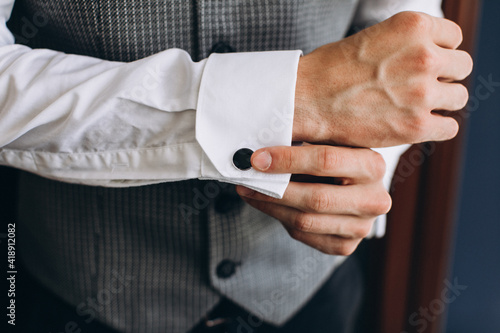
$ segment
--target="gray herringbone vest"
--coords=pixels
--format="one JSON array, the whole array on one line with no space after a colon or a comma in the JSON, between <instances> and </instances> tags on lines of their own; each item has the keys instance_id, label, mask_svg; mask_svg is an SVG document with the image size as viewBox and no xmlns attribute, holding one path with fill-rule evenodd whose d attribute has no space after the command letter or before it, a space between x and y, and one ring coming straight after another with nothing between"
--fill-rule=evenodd
<instances>
[{"instance_id":1,"label":"gray herringbone vest","mask_svg":"<svg viewBox=\"0 0 500 333\"><path fill-rule=\"evenodd\" d=\"M19 251L27 269L48 288L74 306L78 314L89 321L95 318L123 332L187 332L223 295L272 323L283 323L306 302L343 258L324 255L290 238L280 223L251 208L239 199L232 186L221 183L194 180L123 189L98 188L61 183L22 173L19 187ZM132 61L174 47L186 49L195 61L206 57L217 43L224 42L225 48L243 51L301 49L306 53L323 44L340 39L347 30L356 6L356 0L254 0L250 1L226 0L17 0L9 26L21 42L36 48L41 47L117 61ZM27 28L26 21L37 23Z\"/></svg>"}]
</instances>

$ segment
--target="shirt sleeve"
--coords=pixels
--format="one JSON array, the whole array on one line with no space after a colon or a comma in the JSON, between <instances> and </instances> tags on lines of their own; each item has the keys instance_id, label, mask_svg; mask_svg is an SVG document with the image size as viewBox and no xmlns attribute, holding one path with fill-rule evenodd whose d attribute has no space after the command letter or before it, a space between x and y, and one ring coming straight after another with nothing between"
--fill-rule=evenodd
<instances>
[{"instance_id":1,"label":"shirt sleeve","mask_svg":"<svg viewBox=\"0 0 500 333\"><path fill-rule=\"evenodd\" d=\"M301 51L260 52L241 54L215 54L199 62L193 62L187 52L177 49L170 49L131 63L112 62L86 56L72 55L45 49L34 49L14 44L14 39L6 24L13 7L14 0L0 0L0 88L4 93L0 95L0 164L26 170L45 177L67 182L114 187L141 185L194 178L213 179L247 186L272 196L282 197L291 175L270 175L249 170L242 171L233 166L232 159L234 152L241 148L257 149L268 145L291 145L296 74Z\"/></svg>"},{"instance_id":2,"label":"shirt sleeve","mask_svg":"<svg viewBox=\"0 0 500 333\"><path fill-rule=\"evenodd\" d=\"M367 27L385 20L397 13L404 11L417 11L426 13L438 17L443 17L443 13L441 9L441 0L402 0L398 1L388 0L361 0L359 4L352 24L358 29ZM386 173L383 180L385 186L389 191L393 176L401 156L411 145L402 145L401 146L373 149L383 156L386 163ZM384 236L386 228L386 214L378 217L368 237L380 237Z\"/></svg>"},{"instance_id":3,"label":"shirt sleeve","mask_svg":"<svg viewBox=\"0 0 500 333\"><path fill-rule=\"evenodd\" d=\"M400 12L405 11L414 11L423 12L436 17L443 17L443 13L441 7L442 0L401 0L397 1L391 0L361 0L358 6L353 22L355 26L364 27L383 21Z\"/></svg>"}]
</instances>

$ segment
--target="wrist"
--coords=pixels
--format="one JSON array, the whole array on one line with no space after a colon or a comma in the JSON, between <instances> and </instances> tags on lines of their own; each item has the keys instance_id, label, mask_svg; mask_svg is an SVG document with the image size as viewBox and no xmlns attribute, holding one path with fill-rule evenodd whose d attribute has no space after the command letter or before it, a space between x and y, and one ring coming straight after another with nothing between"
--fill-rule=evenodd
<instances>
[{"instance_id":1,"label":"wrist","mask_svg":"<svg viewBox=\"0 0 500 333\"><path fill-rule=\"evenodd\" d=\"M297 101L297 97L296 95L295 101L294 114L292 132L292 141L307 141L306 128L308 127L305 120L303 116L303 111L300 106L299 107Z\"/></svg>"},{"instance_id":2,"label":"wrist","mask_svg":"<svg viewBox=\"0 0 500 333\"><path fill-rule=\"evenodd\" d=\"M294 109L294 113L292 133L292 141L307 141L311 139L310 131L311 127L310 123L313 114L311 109L310 86L307 80L309 76L307 63L308 57L304 56L299 59L295 92Z\"/></svg>"},{"instance_id":3,"label":"wrist","mask_svg":"<svg viewBox=\"0 0 500 333\"><path fill-rule=\"evenodd\" d=\"M326 73L325 65L326 61L317 50L299 59L294 102L294 116L292 134L293 141L302 141L314 143L335 144L345 144L344 140L347 133L342 133L342 126L336 126L333 108L335 103L335 99L324 93L325 87L333 86L331 76Z\"/></svg>"}]
</instances>

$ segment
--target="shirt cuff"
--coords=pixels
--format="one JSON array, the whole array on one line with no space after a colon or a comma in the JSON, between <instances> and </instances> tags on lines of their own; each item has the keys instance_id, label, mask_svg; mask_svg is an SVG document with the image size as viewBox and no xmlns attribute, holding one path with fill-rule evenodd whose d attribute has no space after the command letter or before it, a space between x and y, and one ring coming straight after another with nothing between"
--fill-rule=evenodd
<instances>
[{"instance_id":1,"label":"shirt cuff","mask_svg":"<svg viewBox=\"0 0 500 333\"><path fill-rule=\"evenodd\" d=\"M355 26L366 27L381 22L402 11L414 11L426 13L433 16L439 17L443 17L443 13L441 7L441 0L408 0L404 1L382 0L366 0L360 3L353 22Z\"/></svg>"},{"instance_id":2,"label":"shirt cuff","mask_svg":"<svg viewBox=\"0 0 500 333\"><path fill-rule=\"evenodd\" d=\"M374 148L373 150L381 154L385 160L386 166L386 171L383 180L384 185L388 192L390 191L392 182L397 166L399 162L400 158L404 153L411 145L406 144L398 146L381 148ZM377 218L374 224L370 233L366 238L377 237L375 238L380 238L385 235L386 227L387 215L382 215Z\"/></svg>"},{"instance_id":3,"label":"shirt cuff","mask_svg":"<svg viewBox=\"0 0 500 333\"><path fill-rule=\"evenodd\" d=\"M201 179L213 179L246 186L258 191L277 198L282 197L290 179L290 174L266 174L252 169L240 170L233 163L233 155L243 147L254 151L262 147L291 145L294 108L295 91L298 63L302 51L289 51L213 54L208 58L201 82L196 113L196 138L203 150L204 154L201 160Z\"/></svg>"}]
</instances>

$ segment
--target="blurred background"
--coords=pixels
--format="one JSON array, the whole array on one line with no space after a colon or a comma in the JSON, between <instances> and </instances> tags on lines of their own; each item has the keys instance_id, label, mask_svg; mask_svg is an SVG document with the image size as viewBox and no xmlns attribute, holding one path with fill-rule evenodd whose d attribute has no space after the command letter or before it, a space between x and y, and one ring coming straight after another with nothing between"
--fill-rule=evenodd
<instances>
[{"instance_id":1,"label":"blurred background","mask_svg":"<svg viewBox=\"0 0 500 333\"><path fill-rule=\"evenodd\" d=\"M449 306L446 328L446 333L479 332L500 332L500 0L483 0L476 40L475 67L470 94L478 98L469 102L470 115L466 132L465 149L458 212L458 219L455 231L450 280L457 278L458 282L468 287ZM484 84L492 80L495 84Z\"/></svg>"}]
</instances>

